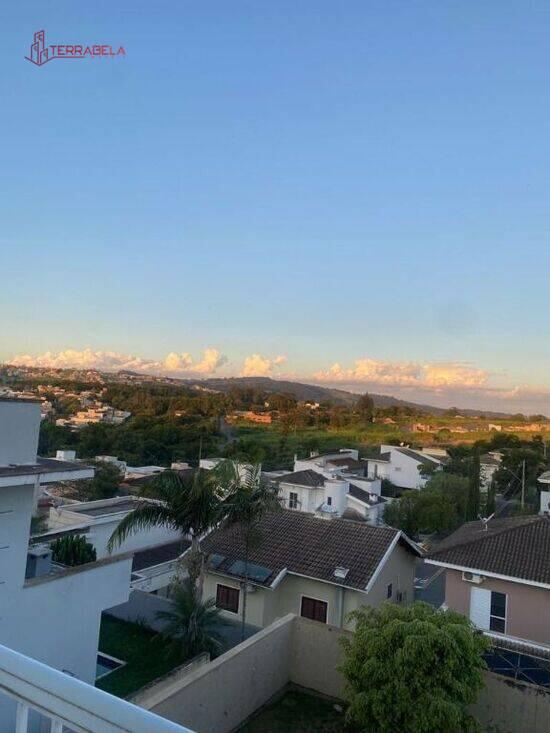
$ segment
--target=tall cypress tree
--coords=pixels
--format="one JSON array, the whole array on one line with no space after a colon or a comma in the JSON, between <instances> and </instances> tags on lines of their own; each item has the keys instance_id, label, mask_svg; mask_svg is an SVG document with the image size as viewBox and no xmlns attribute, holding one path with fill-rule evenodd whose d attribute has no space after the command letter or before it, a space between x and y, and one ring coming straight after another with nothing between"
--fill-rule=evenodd
<instances>
[{"instance_id":1,"label":"tall cypress tree","mask_svg":"<svg viewBox=\"0 0 550 733\"><path fill-rule=\"evenodd\" d=\"M480 489L481 481L480 472L481 470L479 448L477 445L474 449L469 479L468 502L468 519L473 520L477 518L480 510Z\"/></svg>"}]
</instances>

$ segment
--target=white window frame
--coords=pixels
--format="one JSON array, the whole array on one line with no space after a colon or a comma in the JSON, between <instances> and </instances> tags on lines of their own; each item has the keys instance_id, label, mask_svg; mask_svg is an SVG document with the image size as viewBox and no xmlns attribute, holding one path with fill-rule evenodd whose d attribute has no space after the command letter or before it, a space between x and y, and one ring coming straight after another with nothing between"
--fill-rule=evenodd
<instances>
[{"instance_id":1,"label":"white window frame","mask_svg":"<svg viewBox=\"0 0 550 733\"><path fill-rule=\"evenodd\" d=\"M302 602L304 598L315 601L321 602L326 604L326 619L325 624L329 625L329 620L330 604L328 600L324 598L319 598L305 594L300 594L299 602L298 611L297 615L301 618L308 618L303 616L302 615ZM310 618L306 620L311 620Z\"/></svg>"},{"instance_id":2,"label":"white window frame","mask_svg":"<svg viewBox=\"0 0 550 733\"><path fill-rule=\"evenodd\" d=\"M292 490L289 494L288 503L289 509L298 509L299 500L299 496L297 492L292 492Z\"/></svg>"}]
</instances>

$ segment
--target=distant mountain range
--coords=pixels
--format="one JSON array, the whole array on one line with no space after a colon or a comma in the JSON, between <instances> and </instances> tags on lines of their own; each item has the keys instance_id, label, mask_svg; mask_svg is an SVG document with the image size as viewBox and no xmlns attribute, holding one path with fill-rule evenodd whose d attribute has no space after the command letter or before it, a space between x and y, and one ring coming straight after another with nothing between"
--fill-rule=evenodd
<instances>
[{"instance_id":1,"label":"distant mountain range","mask_svg":"<svg viewBox=\"0 0 550 733\"><path fill-rule=\"evenodd\" d=\"M204 390L226 393L233 387L251 388L270 393L288 393L300 401L323 402L329 401L336 404L350 406L356 402L360 395L348 391L299 382L273 379L266 377L235 377L225 378L217 377L198 379L183 379L149 375L133 371L123 370L116 372L101 372L97 370L57 369L33 367L22 368L4 365L9 371L26 372L29 377L36 378L40 376L86 382L90 381L148 383L185 386L197 391ZM387 395L369 393L376 407L412 407L434 415L441 415L447 412L445 408L403 400ZM494 419L510 417L508 413L459 408L460 414L471 417L483 415Z\"/></svg>"},{"instance_id":2,"label":"distant mountain range","mask_svg":"<svg viewBox=\"0 0 550 733\"><path fill-rule=\"evenodd\" d=\"M225 393L229 391L232 387L251 388L271 393L275 392L290 394L300 401L306 401L319 402L330 401L336 404L352 406L361 395L347 391L298 382L272 379L268 377L236 377L232 378L211 378L196 380L180 380L195 389L208 389ZM400 407L413 407L434 415L440 415L445 413L447 409L403 400L387 395L368 393L373 400L376 407L384 408L393 406ZM484 415L488 417L501 418L509 417L507 413L476 410L459 408L462 415L473 416Z\"/></svg>"}]
</instances>

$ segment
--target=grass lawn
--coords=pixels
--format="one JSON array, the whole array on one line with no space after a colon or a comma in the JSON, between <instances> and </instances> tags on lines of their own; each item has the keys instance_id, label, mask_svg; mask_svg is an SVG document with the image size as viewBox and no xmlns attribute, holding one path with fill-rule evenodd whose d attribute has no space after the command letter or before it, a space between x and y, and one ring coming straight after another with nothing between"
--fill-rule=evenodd
<instances>
[{"instance_id":1,"label":"grass lawn","mask_svg":"<svg viewBox=\"0 0 550 733\"><path fill-rule=\"evenodd\" d=\"M140 625L119 620L103 614L100 633L99 650L128 663L123 667L114 671L96 682L97 687L119 697L126 697L158 677L167 673L185 661L184 657L168 653L166 643L153 632Z\"/></svg>"},{"instance_id":2,"label":"grass lawn","mask_svg":"<svg viewBox=\"0 0 550 733\"><path fill-rule=\"evenodd\" d=\"M239 730L239 733L342 733L346 731L350 733L358 733L350 728L346 727L344 713L336 710L333 702L297 691L291 690L280 699L266 709Z\"/></svg>"}]
</instances>

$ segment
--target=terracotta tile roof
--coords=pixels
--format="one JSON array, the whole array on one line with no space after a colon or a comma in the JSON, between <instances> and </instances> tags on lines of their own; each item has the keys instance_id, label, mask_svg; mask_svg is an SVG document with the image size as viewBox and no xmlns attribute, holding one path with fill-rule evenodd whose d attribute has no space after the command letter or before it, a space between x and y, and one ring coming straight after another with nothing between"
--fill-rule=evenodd
<instances>
[{"instance_id":1,"label":"terracotta tile roof","mask_svg":"<svg viewBox=\"0 0 550 733\"><path fill-rule=\"evenodd\" d=\"M324 479L323 475L311 469L306 469L281 476L276 479L277 482L287 483L312 487L319 487L324 485Z\"/></svg>"},{"instance_id":2,"label":"terracotta tile roof","mask_svg":"<svg viewBox=\"0 0 550 733\"><path fill-rule=\"evenodd\" d=\"M489 520L486 531L480 521L470 522L464 525L449 537L441 542L429 556L427 561L432 560L529 581L550 584L550 518L538 516L514 517Z\"/></svg>"},{"instance_id":3,"label":"terracotta tile roof","mask_svg":"<svg viewBox=\"0 0 550 733\"><path fill-rule=\"evenodd\" d=\"M249 562L270 570L269 575L258 584L270 586L282 570L321 580L341 584L347 587L364 590L392 542L399 533L393 528L373 526L343 519L323 520L298 511L284 510L264 517L259 526L259 541L250 553ZM217 563L214 572L242 577L230 570L233 563L244 559L244 546L238 526L216 529L202 541L202 547L208 554L215 554ZM337 566L349 569L344 581L335 577L334 572ZM403 544L414 554L420 555L420 551L416 551L403 539Z\"/></svg>"}]
</instances>

